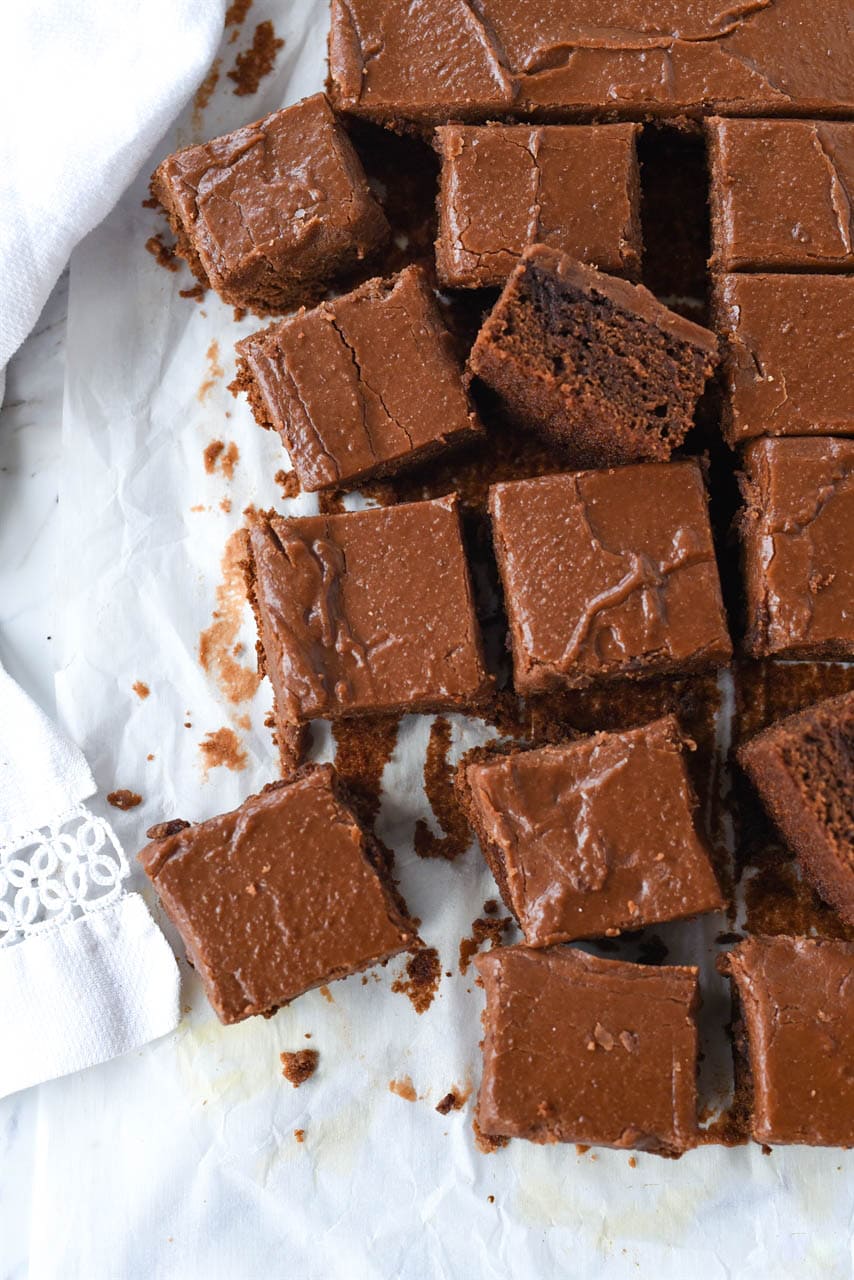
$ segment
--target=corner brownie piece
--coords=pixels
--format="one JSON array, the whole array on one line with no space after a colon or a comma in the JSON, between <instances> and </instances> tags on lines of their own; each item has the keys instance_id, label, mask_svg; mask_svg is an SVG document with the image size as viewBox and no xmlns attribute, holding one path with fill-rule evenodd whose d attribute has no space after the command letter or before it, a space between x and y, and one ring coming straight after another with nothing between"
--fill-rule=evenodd
<instances>
[{"instance_id":1,"label":"corner brownie piece","mask_svg":"<svg viewBox=\"0 0 854 1280\"><path fill-rule=\"evenodd\" d=\"M799 439L762 439L745 448L742 487L745 504L740 523L747 607L746 651L757 658L771 655L809 659L854 657L854 440L803 438Z\"/></svg>"},{"instance_id":2,"label":"corner brownie piece","mask_svg":"<svg viewBox=\"0 0 854 1280\"><path fill-rule=\"evenodd\" d=\"M724 434L731 446L755 436L854 435L854 276L803 274L731 274L719 277L713 294L714 325L722 338L722 354L726 391L723 421Z\"/></svg>"},{"instance_id":3,"label":"corner brownie piece","mask_svg":"<svg viewBox=\"0 0 854 1280\"><path fill-rule=\"evenodd\" d=\"M708 513L706 491L699 464L688 460L666 465L650 463L613 470L570 473L493 485L489 501L495 547L510 627L515 689L524 695L563 686L579 688L617 678L691 672L726 663L731 652Z\"/></svg>"},{"instance_id":4,"label":"corner brownie piece","mask_svg":"<svg viewBox=\"0 0 854 1280\"><path fill-rule=\"evenodd\" d=\"M321 717L337 718L368 713L463 709L476 703L489 688L463 544L456 496L433 500L324 516L285 518L275 513L254 513L249 524L250 559L247 568L249 593L258 624L261 666L273 683L277 720L286 726Z\"/></svg>"},{"instance_id":5,"label":"corner brownie piece","mask_svg":"<svg viewBox=\"0 0 854 1280\"><path fill-rule=\"evenodd\" d=\"M195 825L175 821L149 831L154 840L138 856L180 935L214 1009L222 1023L234 1023L256 1014L268 1014L310 989L388 959L417 941L416 930L373 842L340 795L331 765L303 767L290 781L271 784L234 811Z\"/></svg>"},{"instance_id":6,"label":"corner brownie piece","mask_svg":"<svg viewBox=\"0 0 854 1280\"><path fill-rule=\"evenodd\" d=\"M246 391L257 423L280 432L304 491L351 486L370 477L384 476L479 435L482 430L463 385L462 371L432 291L421 268L409 267L392 280L371 280L353 292L284 321L237 343L238 375L231 389Z\"/></svg>"},{"instance_id":7,"label":"corner brownie piece","mask_svg":"<svg viewBox=\"0 0 854 1280\"><path fill-rule=\"evenodd\" d=\"M572 743L493 754L482 760L460 765L458 793L504 900L520 924L528 944L535 947L642 928L648 925L721 909L725 906L696 817L697 800L686 769L684 751L694 745L684 738L673 715L624 733L599 733Z\"/></svg>"},{"instance_id":8,"label":"corner brownie piece","mask_svg":"<svg viewBox=\"0 0 854 1280\"><path fill-rule=\"evenodd\" d=\"M741 270L782 271L854 268L854 224L851 205L854 200L854 123L789 120L712 119L706 125L709 155L713 250L712 267L728 271Z\"/></svg>"},{"instance_id":9,"label":"corner brownie piece","mask_svg":"<svg viewBox=\"0 0 854 1280\"><path fill-rule=\"evenodd\" d=\"M771 1144L797 1144L854 1147L854 944L824 938L750 937L720 960L720 968L730 975L743 1024L736 1032L737 1072L746 1070L753 1087L752 1135L756 1141Z\"/></svg>"},{"instance_id":10,"label":"corner brownie piece","mask_svg":"<svg viewBox=\"0 0 854 1280\"><path fill-rule=\"evenodd\" d=\"M740 747L737 759L755 786L764 805L789 847L794 851L805 874L820 895L836 909L847 923L854 926L854 691L821 702L775 723Z\"/></svg>"},{"instance_id":11,"label":"corner brownie piece","mask_svg":"<svg viewBox=\"0 0 854 1280\"><path fill-rule=\"evenodd\" d=\"M436 129L434 144L442 162L438 202L439 232L435 247L439 282L454 289L502 285L527 245L540 242L607 271L635 278L639 277L642 242L639 207L640 191L637 145L640 125L549 126L493 125L478 127L451 124Z\"/></svg>"},{"instance_id":12,"label":"corner brownie piece","mask_svg":"<svg viewBox=\"0 0 854 1280\"><path fill-rule=\"evenodd\" d=\"M210 142L189 147L166 158L152 176L151 191L166 211L177 240L177 252L186 259L197 278L231 304L261 313L282 311L322 295L330 281L382 248L390 232L381 208L370 192L364 170L347 136L335 118L324 95L318 94Z\"/></svg>"},{"instance_id":13,"label":"corner brownie piece","mask_svg":"<svg viewBox=\"0 0 854 1280\"><path fill-rule=\"evenodd\" d=\"M715 335L667 309L643 287L603 274L543 245L526 248L478 335L469 358L469 369L495 394L506 417L521 429L533 429L550 442L564 447L574 466L606 466L646 459L667 460L691 429L696 404L718 360Z\"/></svg>"},{"instance_id":14,"label":"corner brownie piece","mask_svg":"<svg viewBox=\"0 0 854 1280\"><path fill-rule=\"evenodd\" d=\"M475 959L486 990L482 1078L477 1107L477 1123L484 1135L525 1138L538 1142L571 1142L649 1151L668 1156L678 1156L697 1142L696 1090L698 981L695 967L652 967L598 958L567 946L541 951L515 946L496 949Z\"/></svg>"}]
</instances>

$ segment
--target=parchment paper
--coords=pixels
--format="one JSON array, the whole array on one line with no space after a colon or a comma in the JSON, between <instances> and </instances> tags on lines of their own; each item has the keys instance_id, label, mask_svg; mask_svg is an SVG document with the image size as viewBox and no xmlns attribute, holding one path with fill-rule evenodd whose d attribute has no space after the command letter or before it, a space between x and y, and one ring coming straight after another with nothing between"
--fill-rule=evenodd
<instances>
[{"instance_id":1,"label":"parchment paper","mask_svg":"<svg viewBox=\"0 0 854 1280\"><path fill-rule=\"evenodd\" d=\"M457 967L458 946L495 888L476 849L453 863L419 860L412 848L416 818L435 824L421 782L430 718L409 717L385 775L379 833L395 850L402 889L445 973L432 1007L421 1017L391 985L404 963L333 985L330 1001L315 991L268 1020L222 1028L183 961L186 1017L175 1034L138 1054L41 1089L31 1276L38 1279L277 1277L330 1280L580 1276L595 1277L830 1277L850 1275L851 1156L835 1151L702 1148L677 1162L624 1153L514 1144L490 1156L475 1150L471 1127L473 1095L463 1111L439 1115L434 1105L449 1090L478 1084L481 992ZM144 805L126 814L109 811L131 855L142 845L147 825L175 815L198 820L229 808L276 775L276 760L264 719L271 697L263 684L250 704L232 704L198 660L199 637L216 609L223 548L247 504L282 505L273 475L288 464L277 437L254 426L246 405L229 395L233 343L260 323L251 317L239 322L210 292L201 305L178 296L193 280L159 269L143 244L162 224L142 205L150 167L173 147L235 127L322 86L327 4L296 1L253 5L238 44L222 44L223 74L257 22L270 16L286 44L275 70L254 97L236 97L224 74L205 113L188 111L114 214L74 255L71 274L59 592L64 660L57 684L60 713L92 764L103 794L122 786L142 793ZM233 727L248 759L244 770L202 769L201 740L222 727ZM672 959L709 963L716 920L668 931ZM278 1053L311 1045L321 1052L319 1073L297 1091L281 1077ZM213 438L236 443L240 454L232 480L205 471L202 452ZM486 725L454 718L455 753L490 735ZM236 660L250 666L255 630L245 615ZM406 1101L387 1086L410 1076L418 1100ZM140 700L133 683L147 683L151 696ZM330 743L321 733L316 752L329 756ZM313 509L301 498L290 509Z\"/></svg>"}]
</instances>

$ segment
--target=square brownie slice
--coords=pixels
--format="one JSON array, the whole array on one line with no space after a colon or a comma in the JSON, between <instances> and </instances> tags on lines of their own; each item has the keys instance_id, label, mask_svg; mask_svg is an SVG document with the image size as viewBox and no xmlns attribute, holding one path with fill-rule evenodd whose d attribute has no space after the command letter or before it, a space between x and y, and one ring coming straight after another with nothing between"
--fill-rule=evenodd
<instances>
[{"instance_id":1,"label":"square brownie slice","mask_svg":"<svg viewBox=\"0 0 854 1280\"><path fill-rule=\"evenodd\" d=\"M171 154L159 165L152 178L151 191L168 214L180 256L184 257L201 283L214 289L226 302L261 313L283 311L321 296L330 281L382 248L390 235L385 216L371 193L361 163L323 94L318 94L224 136Z\"/></svg>"},{"instance_id":2,"label":"square brownie slice","mask_svg":"<svg viewBox=\"0 0 854 1280\"><path fill-rule=\"evenodd\" d=\"M831 904L848 924L854 927L854 691L823 701L775 723L740 747L737 759L756 788L764 806L785 840L797 857L805 875L825 901Z\"/></svg>"},{"instance_id":3,"label":"square brownie slice","mask_svg":"<svg viewBox=\"0 0 854 1280\"><path fill-rule=\"evenodd\" d=\"M854 1141L854 944L836 940L779 936L749 938L721 959L718 967L730 975L740 1024L736 1023L736 1069L752 1081L753 1100L752 1135L761 1143L851 1147Z\"/></svg>"},{"instance_id":4,"label":"square brownie slice","mask_svg":"<svg viewBox=\"0 0 854 1280\"><path fill-rule=\"evenodd\" d=\"M854 198L854 123L790 120L711 119L706 125L709 155L713 250L712 267L726 271L748 270L781 271L854 269L854 222L851 215Z\"/></svg>"},{"instance_id":5,"label":"square brownie slice","mask_svg":"<svg viewBox=\"0 0 854 1280\"><path fill-rule=\"evenodd\" d=\"M421 268L411 266L389 281L373 279L353 292L284 321L237 343L238 374L232 389L245 391L258 424L279 431L304 491L351 486L372 477L384 476L480 435L483 431L470 403L451 337L442 321L434 295Z\"/></svg>"},{"instance_id":6,"label":"square brownie slice","mask_svg":"<svg viewBox=\"0 0 854 1280\"><path fill-rule=\"evenodd\" d=\"M717 280L713 296L714 325L721 336L725 389L723 431L731 446L756 436L854 435L854 276L803 274L727 274Z\"/></svg>"},{"instance_id":7,"label":"square brownie slice","mask_svg":"<svg viewBox=\"0 0 854 1280\"><path fill-rule=\"evenodd\" d=\"M561 126L490 125L483 127L449 124L436 129L434 144L442 162L438 203L439 225L436 253L439 282L451 288L466 288L502 285L527 245L540 242L607 271L634 279L639 276L642 245L639 204L640 190L637 144L639 124Z\"/></svg>"},{"instance_id":8,"label":"square brownie slice","mask_svg":"<svg viewBox=\"0 0 854 1280\"><path fill-rule=\"evenodd\" d=\"M650 463L613 470L570 473L499 484L490 489L489 509L510 629L515 689L524 695L563 686L579 688L617 678L693 672L725 663L732 656L709 520L705 485L699 464L688 460L666 465Z\"/></svg>"},{"instance_id":9,"label":"square brownie slice","mask_svg":"<svg viewBox=\"0 0 854 1280\"><path fill-rule=\"evenodd\" d=\"M275 513L254 514L249 525L248 589L258 624L261 666L273 684L277 719L283 727L319 717L337 718L368 713L463 709L478 702L490 687L484 664L455 496L433 500L331 515L287 519Z\"/></svg>"},{"instance_id":10,"label":"square brownie slice","mask_svg":"<svg viewBox=\"0 0 854 1280\"><path fill-rule=\"evenodd\" d=\"M545 245L527 247L479 333L469 357L469 369L494 393L502 413L521 430L531 429L565 449L573 466L606 466L646 459L667 460L692 427L696 404L719 360L715 335L669 310L644 288L593 269Z\"/></svg>"},{"instance_id":11,"label":"square brownie slice","mask_svg":"<svg viewBox=\"0 0 854 1280\"><path fill-rule=\"evenodd\" d=\"M722 909L725 905L697 819L697 802L683 754L695 744L684 738L673 715L644 726L621 733L600 733L577 741L529 750L498 752L459 766L458 793L504 900L520 924L528 944L535 947L642 928L650 924Z\"/></svg>"},{"instance_id":12,"label":"square brownie slice","mask_svg":"<svg viewBox=\"0 0 854 1280\"><path fill-rule=\"evenodd\" d=\"M523 1137L538 1142L568 1142L643 1150L676 1157L697 1143L697 1101L696 1097L698 980L696 968L668 966L653 967L602 959L566 946L541 951L515 946L498 948L475 959L486 990L482 1079L477 1106L477 1126L488 1136Z\"/></svg>"},{"instance_id":13,"label":"square brownie slice","mask_svg":"<svg viewBox=\"0 0 854 1280\"><path fill-rule=\"evenodd\" d=\"M745 505L739 522L747 609L746 651L757 658L772 655L793 658L842 658L854 656L854 441L825 438L755 440L745 450L741 484Z\"/></svg>"},{"instance_id":14,"label":"square brownie slice","mask_svg":"<svg viewBox=\"0 0 854 1280\"><path fill-rule=\"evenodd\" d=\"M417 933L377 847L340 795L333 767L307 765L287 782L274 783L245 801L237 810L195 825L177 821L151 829L152 842L138 855L203 982L209 1000L222 1023L234 1023L256 1014L269 1014L311 988L382 962L416 942Z\"/></svg>"}]
</instances>

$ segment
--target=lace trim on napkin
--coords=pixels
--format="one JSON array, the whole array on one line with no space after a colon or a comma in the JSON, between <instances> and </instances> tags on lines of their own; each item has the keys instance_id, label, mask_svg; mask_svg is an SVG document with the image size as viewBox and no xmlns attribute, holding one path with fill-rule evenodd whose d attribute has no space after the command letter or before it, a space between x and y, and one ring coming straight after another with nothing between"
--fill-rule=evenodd
<instances>
[{"instance_id":1,"label":"lace trim on napkin","mask_svg":"<svg viewBox=\"0 0 854 1280\"><path fill-rule=\"evenodd\" d=\"M0 948L104 907L121 897L129 868L123 850L108 822L92 813L85 805L79 804L47 826L29 833L13 844L0 847Z\"/></svg>"}]
</instances>

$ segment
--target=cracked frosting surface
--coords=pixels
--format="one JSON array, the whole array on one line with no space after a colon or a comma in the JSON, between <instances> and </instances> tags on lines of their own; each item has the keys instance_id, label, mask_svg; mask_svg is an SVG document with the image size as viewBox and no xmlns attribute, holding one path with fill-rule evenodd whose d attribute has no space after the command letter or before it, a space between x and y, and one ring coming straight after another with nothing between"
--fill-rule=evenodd
<instances>
[{"instance_id":1,"label":"cracked frosting surface","mask_svg":"<svg viewBox=\"0 0 854 1280\"><path fill-rule=\"evenodd\" d=\"M854 657L854 440L804 438L753 441L746 449L743 487L746 505L741 522L748 612L747 648L752 655L783 654L790 657Z\"/></svg>"},{"instance_id":2,"label":"cracked frosting surface","mask_svg":"<svg viewBox=\"0 0 854 1280\"><path fill-rule=\"evenodd\" d=\"M515 688L522 693L563 685L578 687L617 677L688 671L725 662L731 651L713 547L702 472L694 461L666 464L644 464L612 470L571 473L496 485L490 491L490 510L511 633Z\"/></svg>"},{"instance_id":3,"label":"cracked frosting surface","mask_svg":"<svg viewBox=\"0 0 854 1280\"><path fill-rule=\"evenodd\" d=\"M598 958L567 946L541 951L516 946L498 948L475 959L486 990L482 1077L477 1114L478 1125L485 1134L526 1138L541 1142L563 1141L680 1154L696 1142L697 969L686 967L652 967Z\"/></svg>"},{"instance_id":4,"label":"cracked frosting surface","mask_svg":"<svg viewBox=\"0 0 854 1280\"><path fill-rule=\"evenodd\" d=\"M672 716L624 733L601 733L577 742L502 755L468 766L466 777L479 834L489 842L502 863L509 902L531 946L614 933L721 908L724 903L709 858L708 849L695 821L696 800L682 754L687 744Z\"/></svg>"},{"instance_id":5,"label":"cracked frosting surface","mask_svg":"<svg viewBox=\"0 0 854 1280\"><path fill-rule=\"evenodd\" d=\"M854 1145L854 945L835 939L779 937L749 938L728 954L725 963L737 989L745 1027L754 1094L753 1135L757 1141L775 1144L799 1143L845 1147Z\"/></svg>"}]
</instances>

